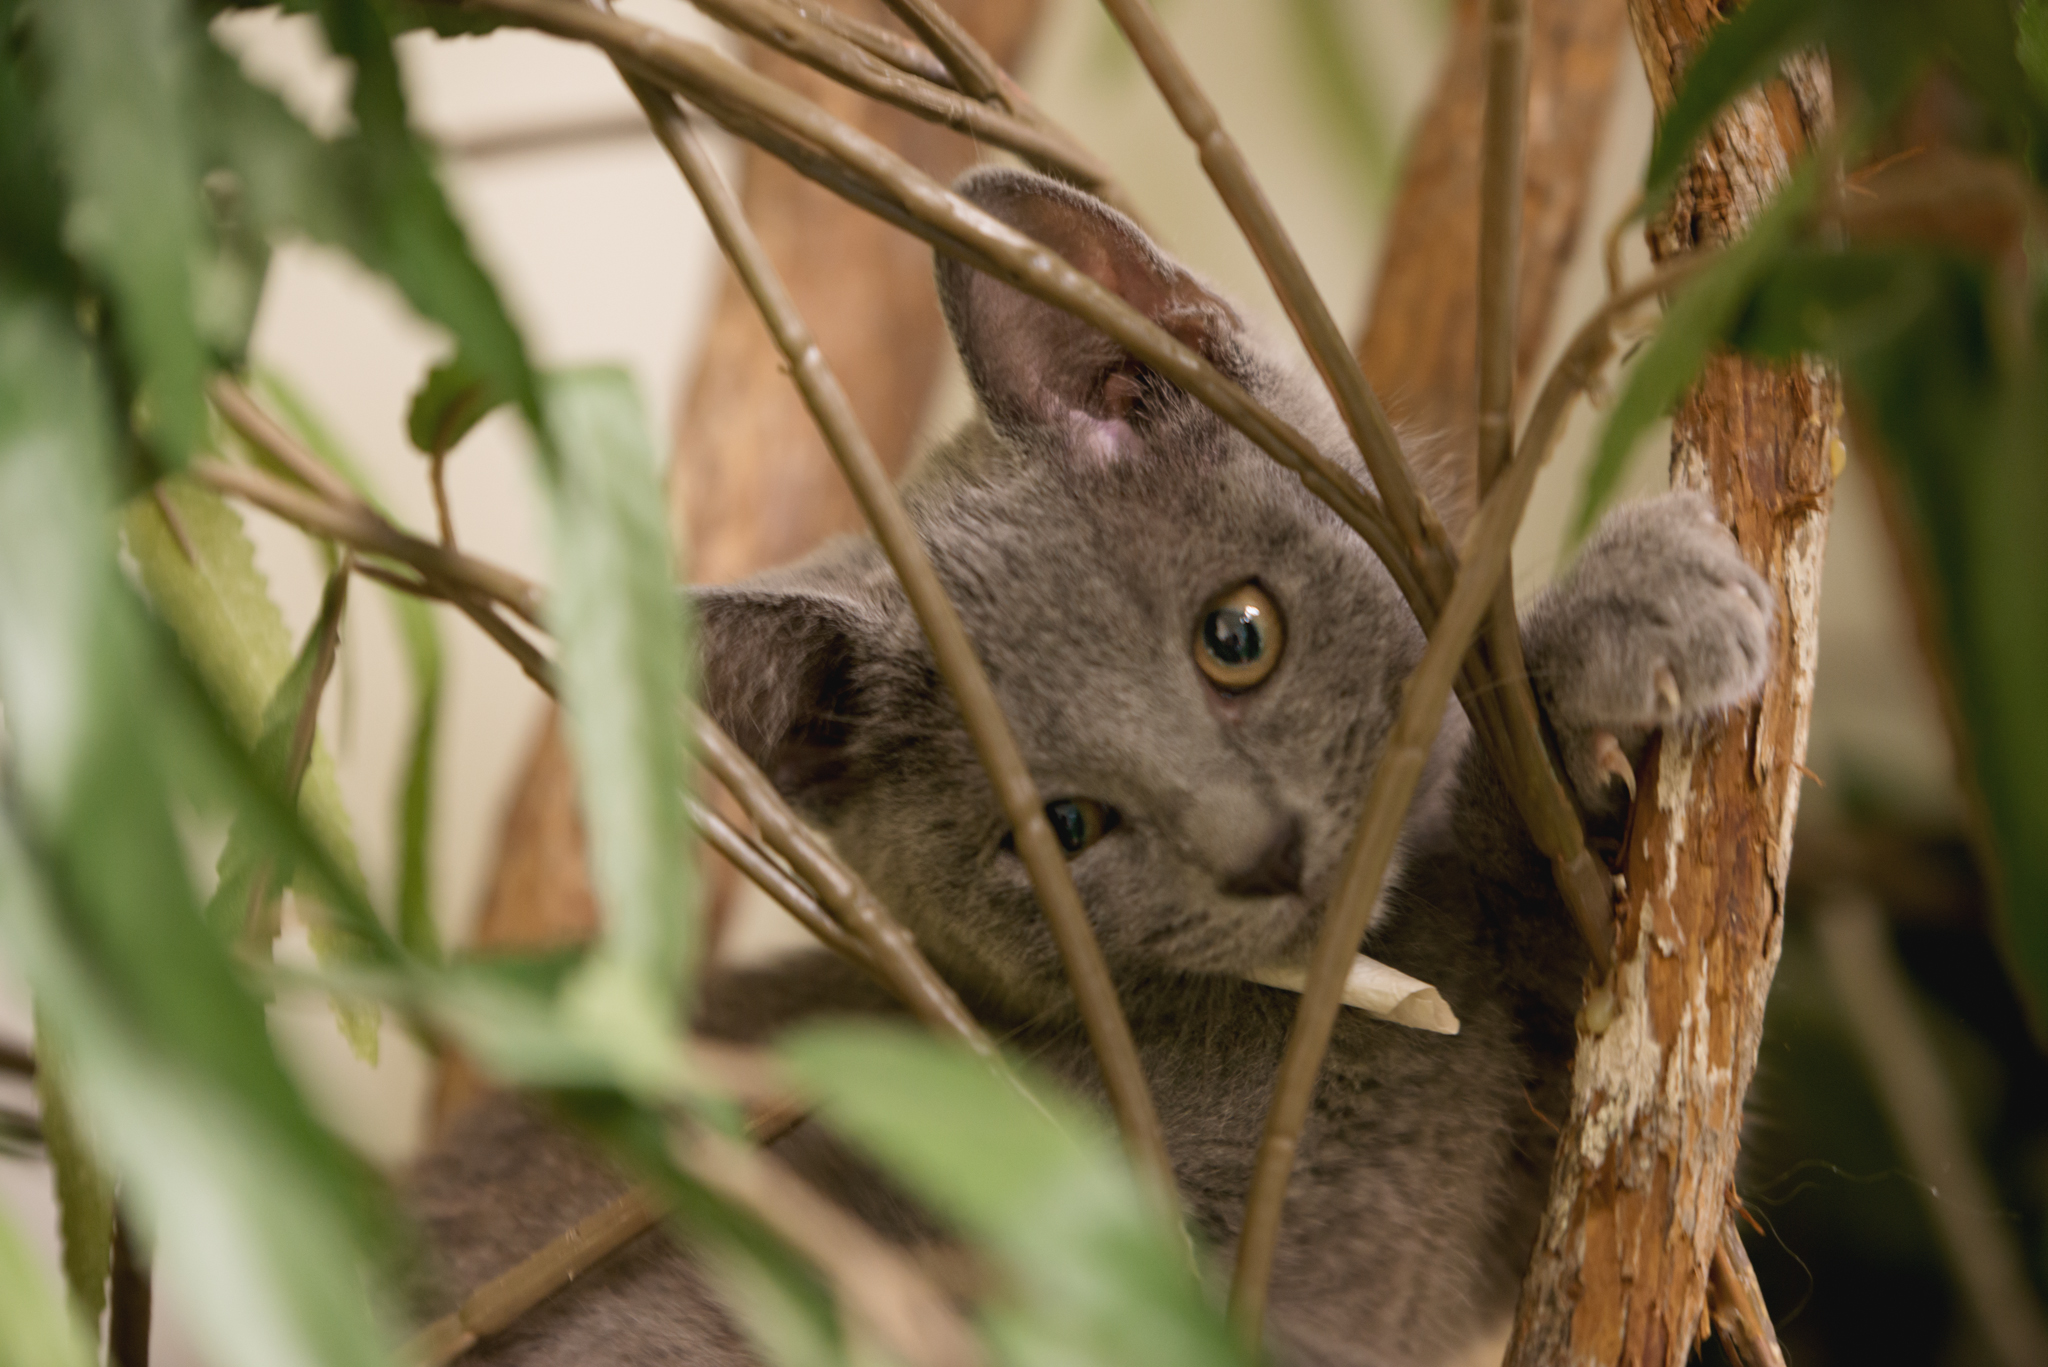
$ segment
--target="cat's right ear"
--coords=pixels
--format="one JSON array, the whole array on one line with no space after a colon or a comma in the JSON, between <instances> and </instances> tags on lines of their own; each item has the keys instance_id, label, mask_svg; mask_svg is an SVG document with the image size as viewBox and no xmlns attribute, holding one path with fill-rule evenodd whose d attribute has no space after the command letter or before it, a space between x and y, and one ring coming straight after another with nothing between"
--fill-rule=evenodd
<instances>
[{"instance_id":1,"label":"cat's right ear","mask_svg":"<svg viewBox=\"0 0 2048 1367\"><path fill-rule=\"evenodd\" d=\"M860 679L877 629L866 604L781 573L727 586L694 588L703 705L786 797L810 811L827 812L858 778L857 739L861 720L870 710Z\"/></svg>"},{"instance_id":2,"label":"cat's right ear","mask_svg":"<svg viewBox=\"0 0 2048 1367\"><path fill-rule=\"evenodd\" d=\"M984 412L1001 428L1051 428L1071 449L1105 460L1130 451L1147 386L1161 383L1097 328L943 254L937 262L938 290L949 326ZM1057 251L1067 261L1213 363L1227 369L1243 324L1226 302L1156 246L1130 219L1081 190L1041 175L1004 168L982 168L959 180L955 191L998 219Z\"/></svg>"}]
</instances>

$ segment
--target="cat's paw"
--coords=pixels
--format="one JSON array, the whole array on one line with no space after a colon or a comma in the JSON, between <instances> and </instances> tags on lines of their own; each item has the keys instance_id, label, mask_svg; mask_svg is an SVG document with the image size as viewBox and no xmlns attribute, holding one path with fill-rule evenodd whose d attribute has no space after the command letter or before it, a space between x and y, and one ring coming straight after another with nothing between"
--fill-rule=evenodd
<instances>
[{"instance_id":1,"label":"cat's paw","mask_svg":"<svg viewBox=\"0 0 2048 1367\"><path fill-rule=\"evenodd\" d=\"M1755 699L1768 673L1772 653L1774 600L1768 585L1749 565L1703 495L1677 493L1620 508L1603 521L1570 571L1536 607L1529 629L1529 666L1582 801L1595 811L1614 806L1648 735L1657 728L1689 725Z\"/></svg>"}]
</instances>

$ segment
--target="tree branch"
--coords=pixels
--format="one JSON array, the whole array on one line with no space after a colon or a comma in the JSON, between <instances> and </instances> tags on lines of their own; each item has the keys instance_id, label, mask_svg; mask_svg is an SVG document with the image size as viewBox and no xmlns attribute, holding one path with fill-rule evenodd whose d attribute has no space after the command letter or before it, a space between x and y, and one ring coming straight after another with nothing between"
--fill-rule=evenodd
<instances>
[{"instance_id":1,"label":"tree branch","mask_svg":"<svg viewBox=\"0 0 2048 1367\"><path fill-rule=\"evenodd\" d=\"M1784 889L1813 676L1816 602L1831 480L1827 454L1835 425L1833 379L1813 366L1784 371L1716 358L1674 420L1674 484L1710 491L1745 553L1778 593L1775 661L1760 705L1691 735L1666 735L1644 776L1628 842L1626 889L1604 1030L1582 1021L1571 1105L1508 1360L1519 1367L1596 1357L1611 1364L1683 1364L1702 1322L1711 1267L1720 1244L1741 1119L1781 933ZM1754 215L1830 115L1825 68L1808 57L1788 63L1789 83L1735 102L1691 166L1673 209L1651 233L1659 258L1729 239ZM1630 13L1659 104L1669 103L1683 54L1699 52L1719 14L1711 0L1631 0Z\"/></svg>"}]
</instances>

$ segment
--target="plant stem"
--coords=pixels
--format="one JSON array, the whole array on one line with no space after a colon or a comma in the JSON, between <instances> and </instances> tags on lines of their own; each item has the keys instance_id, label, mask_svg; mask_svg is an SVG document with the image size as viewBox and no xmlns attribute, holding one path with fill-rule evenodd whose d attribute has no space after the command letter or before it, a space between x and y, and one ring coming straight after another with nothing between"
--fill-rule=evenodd
<instances>
[{"instance_id":1,"label":"plant stem","mask_svg":"<svg viewBox=\"0 0 2048 1367\"><path fill-rule=\"evenodd\" d=\"M216 492L240 498L306 530L350 546L362 554L381 557L411 567L431 583L464 588L505 605L527 621L538 623L540 595L535 585L510 572L401 532L351 494L349 504L341 504L310 494L256 470L211 458L193 461L189 473Z\"/></svg>"},{"instance_id":2,"label":"plant stem","mask_svg":"<svg viewBox=\"0 0 2048 1367\"><path fill-rule=\"evenodd\" d=\"M1013 829L1015 840L1062 957L1070 985L1102 1070L1111 1105L1130 1151L1164 1191L1172 1190L1172 1166L1130 1029L1066 861L1044 812L1045 804L957 611L947 594L912 521L782 281L683 115L668 96L634 80L633 87L658 135L697 197L722 247L789 364L790 372L900 582Z\"/></svg>"},{"instance_id":3,"label":"plant stem","mask_svg":"<svg viewBox=\"0 0 2048 1367\"><path fill-rule=\"evenodd\" d=\"M835 33L781 0L690 0L694 6L729 27L865 95L1016 154L1035 167L1092 190L1107 183L1110 175L1098 161L1077 151L1070 140L1054 136L1009 112L1001 103L992 104L934 84L885 61L850 39Z\"/></svg>"},{"instance_id":4,"label":"plant stem","mask_svg":"<svg viewBox=\"0 0 2048 1367\"><path fill-rule=\"evenodd\" d=\"M1251 247L1330 393L1414 562L1440 594L1456 569L1449 542L1426 499L1417 490L1396 434L1308 271L1241 153L1146 0L1104 0L1104 5L1127 38L1188 138L1195 144L1202 165Z\"/></svg>"},{"instance_id":5,"label":"plant stem","mask_svg":"<svg viewBox=\"0 0 2048 1367\"><path fill-rule=\"evenodd\" d=\"M883 0L886 4L951 74L957 87L972 99L1006 105L1009 85L1000 67L957 21L933 0Z\"/></svg>"},{"instance_id":6,"label":"plant stem","mask_svg":"<svg viewBox=\"0 0 2048 1367\"><path fill-rule=\"evenodd\" d=\"M695 1126L672 1146L680 1165L705 1186L749 1212L820 1270L845 1311L850 1311L898 1359L915 1367L977 1367L986 1361L979 1340L962 1315L909 1256L822 1194L774 1154L742 1144L705 1126Z\"/></svg>"},{"instance_id":7,"label":"plant stem","mask_svg":"<svg viewBox=\"0 0 2048 1367\"><path fill-rule=\"evenodd\" d=\"M713 809L692 798L685 803L689 820L721 856L777 903L824 945L886 983L886 979L863 945L843 928L799 880L788 873L767 853Z\"/></svg>"},{"instance_id":8,"label":"plant stem","mask_svg":"<svg viewBox=\"0 0 2048 1367\"><path fill-rule=\"evenodd\" d=\"M586 1217L505 1272L474 1289L453 1312L432 1323L410 1340L400 1359L426 1367L447 1367L486 1337L499 1332L622 1247L658 1224L664 1211L651 1191L638 1185ZM771 1144L803 1118L801 1111L780 1107L749 1113L747 1134L759 1145Z\"/></svg>"},{"instance_id":9,"label":"plant stem","mask_svg":"<svg viewBox=\"0 0 2048 1367\"><path fill-rule=\"evenodd\" d=\"M1299 1139L1341 1001L1344 981L1368 922L1382 878L1444 711L1452 676L1508 565L1513 536L1537 475L1554 450L1571 404L1613 353L1615 324L1629 311L1704 267L1708 254L1681 260L1604 306L1583 325L1546 380L1517 451L1482 503L1466 539L1466 555L1449 601L1404 689L1402 709L1370 782L1359 826L1311 960L1307 984L1288 1037L1254 1168L1232 1286L1231 1305L1245 1343L1259 1343L1282 1209Z\"/></svg>"},{"instance_id":10,"label":"plant stem","mask_svg":"<svg viewBox=\"0 0 2048 1367\"><path fill-rule=\"evenodd\" d=\"M808 3L800 6L791 0L775 0L782 8L799 13L824 29L858 45L871 54L902 70L942 87L959 89L952 74L930 49L885 27L846 13L828 4Z\"/></svg>"},{"instance_id":11,"label":"plant stem","mask_svg":"<svg viewBox=\"0 0 2048 1367\"><path fill-rule=\"evenodd\" d=\"M889 149L837 120L813 103L705 46L564 0L470 0L471 5L561 36L597 44L636 72L693 101L728 129L778 155L782 148L752 136L765 124L776 131L783 147L797 141L838 162L862 188L846 197L868 208L877 197L895 206L885 217L916 220L936 246L1024 292L1088 321L1149 367L1210 407L1296 475L1390 562L1406 562L1382 501L1293 427L1278 418L1194 351L1050 250L941 186ZM846 193L848 175L817 178L834 193ZM815 156L790 164L808 175L818 164Z\"/></svg>"},{"instance_id":12,"label":"plant stem","mask_svg":"<svg viewBox=\"0 0 2048 1367\"><path fill-rule=\"evenodd\" d=\"M285 800L295 805L315 748L321 700L336 663L353 557L345 554L341 566L329 577L316 618L318 637L312 671L291 735L284 781ZM273 866L266 860L252 879L242 931L242 948L267 961L278 932L277 904L272 894Z\"/></svg>"}]
</instances>

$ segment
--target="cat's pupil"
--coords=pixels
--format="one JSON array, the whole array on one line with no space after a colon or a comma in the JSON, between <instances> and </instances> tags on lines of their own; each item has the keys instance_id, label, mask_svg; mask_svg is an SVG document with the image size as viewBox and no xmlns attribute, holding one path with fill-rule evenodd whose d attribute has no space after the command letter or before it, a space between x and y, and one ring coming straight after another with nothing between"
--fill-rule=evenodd
<instances>
[{"instance_id":1,"label":"cat's pupil","mask_svg":"<svg viewBox=\"0 0 2048 1367\"><path fill-rule=\"evenodd\" d=\"M1216 609L1206 617L1203 628L1204 647L1221 663L1231 666L1240 666L1256 662L1264 652L1264 637L1259 621L1259 609L1246 605L1233 605Z\"/></svg>"},{"instance_id":2,"label":"cat's pupil","mask_svg":"<svg viewBox=\"0 0 2048 1367\"><path fill-rule=\"evenodd\" d=\"M1087 815L1078 803L1070 800L1062 800L1047 804L1046 813L1060 844L1069 853L1076 853L1087 844L1089 837Z\"/></svg>"}]
</instances>

